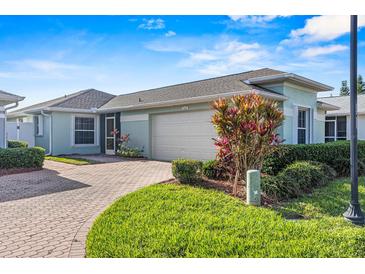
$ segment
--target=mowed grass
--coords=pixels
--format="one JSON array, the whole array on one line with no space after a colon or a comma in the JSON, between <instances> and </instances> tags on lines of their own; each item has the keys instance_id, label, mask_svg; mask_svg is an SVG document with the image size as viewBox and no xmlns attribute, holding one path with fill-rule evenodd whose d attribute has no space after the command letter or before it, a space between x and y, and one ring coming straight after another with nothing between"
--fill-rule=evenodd
<instances>
[{"instance_id":1,"label":"mowed grass","mask_svg":"<svg viewBox=\"0 0 365 274\"><path fill-rule=\"evenodd\" d=\"M297 199L295 199L283 205L283 207L278 209L283 211L289 213L291 212L296 213L308 218L338 217L342 219L342 215L349 205L351 187L349 178L345 179L339 179L332 182L325 187L315 189L313 193ZM365 178L360 176L359 181L359 199L363 209L365 212L365 188L364 186Z\"/></svg>"},{"instance_id":2,"label":"mowed grass","mask_svg":"<svg viewBox=\"0 0 365 274\"><path fill-rule=\"evenodd\" d=\"M351 225L338 216L343 212L342 203L348 200L349 190L347 184L339 195L346 194L343 198L335 200L333 205L325 203L310 203L317 208L314 212L321 212L320 219L293 221L286 220L276 211L267 208L247 206L240 201L221 192L186 185L166 184L161 184L145 188L121 198L100 215L89 232L87 240L87 257L365 257L365 229ZM301 213L309 211L304 210L306 199L286 205L287 210L297 210ZM342 190L341 183L336 183L338 188ZM339 208L335 210L327 210L328 207ZM315 196L318 202L322 198ZM307 215L320 216L315 214ZM318 193L314 195L323 195Z\"/></svg>"},{"instance_id":3,"label":"mowed grass","mask_svg":"<svg viewBox=\"0 0 365 274\"><path fill-rule=\"evenodd\" d=\"M97 163L91 160L80 158L66 157L50 156L46 156L45 159L47 160L59 162L68 164L77 165L87 165Z\"/></svg>"}]
</instances>

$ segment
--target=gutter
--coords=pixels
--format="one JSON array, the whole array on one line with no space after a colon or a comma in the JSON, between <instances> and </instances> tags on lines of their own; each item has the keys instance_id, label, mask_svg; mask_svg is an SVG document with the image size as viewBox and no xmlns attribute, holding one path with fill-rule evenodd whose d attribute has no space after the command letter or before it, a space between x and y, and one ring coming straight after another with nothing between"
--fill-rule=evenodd
<instances>
[{"instance_id":1,"label":"gutter","mask_svg":"<svg viewBox=\"0 0 365 274\"><path fill-rule=\"evenodd\" d=\"M45 114L43 110L41 110L41 115L42 115L49 118L49 152L45 155L47 156L52 155L52 116L48 114Z\"/></svg>"}]
</instances>

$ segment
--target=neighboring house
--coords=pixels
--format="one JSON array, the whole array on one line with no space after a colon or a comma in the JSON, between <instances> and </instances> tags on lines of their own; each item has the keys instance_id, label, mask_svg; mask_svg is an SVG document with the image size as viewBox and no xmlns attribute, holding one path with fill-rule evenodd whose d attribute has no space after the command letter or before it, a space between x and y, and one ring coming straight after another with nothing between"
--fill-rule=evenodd
<instances>
[{"instance_id":1,"label":"neighboring house","mask_svg":"<svg viewBox=\"0 0 365 274\"><path fill-rule=\"evenodd\" d=\"M327 142L341 140L350 140L351 136L350 129L350 96L335 96L331 97L319 98L322 102L339 106L337 110L328 111L326 114L325 131L325 141ZM365 94L359 94L358 97L358 110L358 139L365 140Z\"/></svg>"},{"instance_id":2,"label":"neighboring house","mask_svg":"<svg viewBox=\"0 0 365 274\"><path fill-rule=\"evenodd\" d=\"M34 127L35 145L40 146L46 149L46 153L55 155L66 154L92 154L101 152L99 133L100 123L99 116L96 112L98 108L116 96L93 89L88 89L48 101L17 110L8 114L8 121L11 122L17 121L19 123L33 121Z\"/></svg>"},{"instance_id":3,"label":"neighboring house","mask_svg":"<svg viewBox=\"0 0 365 274\"><path fill-rule=\"evenodd\" d=\"M99 153L114 154L116 149L116 138L110 133L115 129L120 130L121 134L130 134L130 145L143 149L144 156L154 159L163 160L172 160L178 158L214 159L215 151L213 139L217 135L210 121L212 113L211 103L215 100L223 97L228 98L234 95L256 92L264 97L278 102L284 113L285 119L279 133L288 144L305 143L324 143L325 119L326 111L338 109L331 104L317 101L317 92L333 90L330 86L290 73L265 68L263 69L175 85L132 93L118 96L102 93L106 97L91 106L74 106L71 102L76 98L81 98L83 94L76 93L64 98L60 98L23 109L10 114L13 119L24 117L30 114L34 116L38 131L44 133L35 144L43 146L54 155L77 153ZM46 128L52 128L52 138L50 139ZM53 125L49 125L49 119Z\"/></svg>"},{"instance_id":4,"label":"neighboring house","mask_svg":"<svg viewBox=\"0 0 365 274\"><path fill-rule=\"evenodd\" d=\"M6 122L7 118L7 111L18 106L18 102L24 100L24 97L23 97L16 95L3 91L0 90L0 148L6 148L7 146Z\"/></svg>"}]
</instances>

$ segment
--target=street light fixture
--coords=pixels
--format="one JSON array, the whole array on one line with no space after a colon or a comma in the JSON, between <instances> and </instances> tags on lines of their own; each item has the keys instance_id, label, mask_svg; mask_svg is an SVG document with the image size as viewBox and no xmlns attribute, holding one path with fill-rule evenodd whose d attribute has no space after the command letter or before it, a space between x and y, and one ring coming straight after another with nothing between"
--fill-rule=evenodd
<instances>
[{"instance_id":1,"label":"street light fixture","mask_svg":"<svg viewBox=\"0 0 365 274\"><path fill-rule=\"evenodd\" d=\"M357 137L357 30L357 15L351 15L351 26L350 49L350 103L351 125L351 146L350 150L351 156L351 201L349 206L347 210L343 215L345 219L357 225L364 225L365 221L365 218L360 206L359 200L358 189L358 160Z\"/></svg>"}]
</instances>

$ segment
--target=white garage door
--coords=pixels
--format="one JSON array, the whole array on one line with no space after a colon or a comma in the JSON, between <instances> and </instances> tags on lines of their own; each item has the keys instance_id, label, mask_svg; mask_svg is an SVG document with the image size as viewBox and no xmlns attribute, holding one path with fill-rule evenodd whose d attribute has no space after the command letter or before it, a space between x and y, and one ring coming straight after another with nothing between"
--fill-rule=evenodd
<instances>
[{"instance_id":1,"label":"white garage door","mask_svg":"<svg viewBox=\"0 0 365 274\"><path fill-rule=\"evenodd\" d=\"M215 147L212 138L216 137L215 130L211 122L212 111L194 111L192 112L186 112L167 114L161 114L152 116L152 158L160 160L172 160L180 158L196 159L201 160L215 159Z\"/></svg>"}]
</instances>

